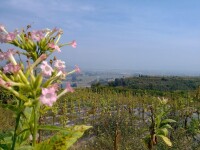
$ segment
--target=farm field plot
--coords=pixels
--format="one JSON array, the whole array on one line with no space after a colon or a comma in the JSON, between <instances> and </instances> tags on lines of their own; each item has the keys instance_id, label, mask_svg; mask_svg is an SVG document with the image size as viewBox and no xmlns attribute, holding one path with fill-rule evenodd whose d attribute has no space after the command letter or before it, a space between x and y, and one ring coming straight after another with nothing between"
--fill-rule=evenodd
<instances>
[{"instance_id":1,"label":"farm field plot","mask_svg":"<svg viewBox=\"0 0 200 150\"><path fill-rule=\"evenodd\" d=\"M180 149L186 150L191 149L199 149L200 134L200 89L192 90L194 89L186 90L165 91L145 90L135 89L124 86L113 87L108 84L107 85L95 84L90 87L92 88L76 88L75 93L67 93L64 97L60 98L54 106L44 113L41 110L40 121L40 125L52 125L60 127L70 127L74 125L81 125L83 124L92 126L92 128L85 133L83 137L78 140L70 149L73 150L95 150L132 149L140 150L151 149L175 149L173 150ZM14 121L11 119L12 113L4 108L1 109L1 114L6 114L1 116L1 123L0 128L3 133L14 126ZM40 140L42 141L56 133L56 131L39 131L40 135ZM11 97L3 91L1 91L1 95L2 103L12 103ZM193 84L198 84L198 78ZM191 79L186 80L182 80L184 83ZM190 84L188 88L194 87ZM155 81L155 76L151 78Z\"/></svg>"},{"instance_id":2,"label":"farm field plot","mask_svg":"<svg viewBox=\"0 0 200 150\"><path fill-rule=\"evenodd\" d=\"M106 87L102 88L93 88L77 89L75 93L66 95L65 99L60 99L58 104L55 110L50 113L55 117L47 117L46 123L57 125L70 126L76 124L85 124L94 126L70 149L74 150L79 149L87 150L98 149L112 150L113 148L122 149L148 149L149 143L148 138L151 133L152 120L153 115L156 122L160 116L160 120L172 119L169 123L169 128L163 129L163 135L166 135L171 142L170 144L163 140L162 137L157 136L157 143L152 147L159 149L198 149L199 145L199 127L200 115L199 117L200 102L198 96L198 91L188 92L163 92L163 97L154 94L153 96L147 91L143 93L131 92L131 90L123 91L112 90ZM159 129L159 126L155 127Z\"/></svg>"}]
</instances>

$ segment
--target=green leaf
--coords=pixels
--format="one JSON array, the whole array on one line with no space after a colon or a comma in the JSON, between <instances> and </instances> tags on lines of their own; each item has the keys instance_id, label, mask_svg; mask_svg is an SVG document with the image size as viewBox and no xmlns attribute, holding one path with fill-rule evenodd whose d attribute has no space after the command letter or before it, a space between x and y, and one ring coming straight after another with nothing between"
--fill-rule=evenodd
<instances>
[{"instance_id":1,"label":"green leaf","mask_svg":"<svg viewBox=\"0 0 200 150\"><path fill-rule=\"evenodd\" d=\"M41 130L45 130L58 131L66 131L70 129L66 128L65 128L57 126L45 125L42 125L38 126L38 129Z\"/></svg>"},{"instance_id":2,"label":"green leaf","mask_svg":"<svg viewBox=\"0 0 200 150\"><path fill-rule=\"evenodd\" d=\"M167 145L171 147L172 145L172 144L169 138L165 136L161 135L156 135L158 136L162 138L162 139L165 143Z\"/></svg>"},{"instance_id":3,"label":"green leaf","mask_svg":"<svg viewBox=\"0 0 200 150\"><path fill-rule=\"evenodd\" d=\"M161 115L157 115L155 119L157 127L159 127L161 122L161 119L162 115L160 114Z\"/></svg>"},{"instance_id":4,"label":"green leaf","mask_svg":"<svg viewBox=\"0 0 200 150\"><path fill-rule=\"evenodd\" d=\"M0 144L0 150L8 150L9 149L7 145L5 144Z\"/></svg>"},{"instance_id":5,"label":"green leaf","mask_svg":"<svg viewBox=\"0 0 200 150\"><path fill-rule=\"evenodd\" d=\"M11 149L12 141L12 137L13 135L11 131L9 132L4 132L6 133L1 132L0 135L0 150L7 150Z\"/></svg>"},{"instance_id":6,"label":"green leaf","mask_svg":"<svg viewBox=\"0 0 200 150\"><path fill-rule=\"evenodd\" d=\"M158 134L156 135L162 135L167 136L168 135L168 131L167 128L162 128L158 129L156 133Z\"/></svg>"},{"instance_id":7,"label":"green leaf","mask_svg":"<svg viewBox=\"0 0 200 150\"><path fill-rule=\"evenodd\" d=\"M36 145L35 150L65 150L72 146L84 133L87 129L91 128L91 126L79 125L72 127L66 129L66 131L61 131L57 133L52 137L51 138L44 141Z\"/></svg>"},{"instance_id":8,"label":"green leaf","mask_svg":"<svg viewBox=\"0 0 200 150\"><path fill-rule=\"evenodd\" d=\"M28 145L23 145L25 146L21 146L17 148L14 149L16 150L34 150L34 148L32 146Z\"/></svg>"},{"instance_id":9,"label":"green leaf","mask_svg":"<svg viewBox=\"0 0 200 150\"><path fill-rule=\"evenodd\" d=\"M34 83L34 87L36 90L39 89L39 88L41 84L43 79L42 74L41 74L37 76L35 82Z\"/></svg>"},{"instance_id":10,"label":"green leaf","mask_svg":"<svg viewBox=\"0 0 200 150\"><path fill-rule=\"evenodd\" d=\"M171 125L167 124L165 124L159 127L162 128L173 129Z\"/></svg>"},{"instance_id":11,"label":"green leaf","mask_svg":"<svg viewBox=\"0 0 200 150\"><path fill-rule=\"evenodd\" d=\"M162 124L171 123L175 123L176 121L172 119L166 119L161 121Z\"/></svg>"},{"instance_id":12,"label":"green leaf","mask_svg":"<svg viewBox=\"0 0 200 150\"><path fill-rule=\"evenodd\" d=\"M13 135L13 131L9 131L7 132L3 133L5 132L0 132L0 141L2 144L2 140L3 141L7 143L12 142L12 140L11 140Z\"/></svg>"},{"instance_id":13,"label":"green leaf","mask_svg":"<svg viewBox=\"0 0 200 150\"><path fill-rule=\"evenodd\" d=\"M30 131L30 128L25 128L27 129L24 129L16 135L20 136L18 135L22 134L27 131Z\"/></svg>"},{"instance_id":14,"label":"green leaf","mask_svg":"<svg viewBox=\"0 0 200 150\"><path fill-rule=\"evenodd\" d=\"M148 137L147 135L144 139L143 137L144 144L145 142L146 147L148 147L149 142L150 144L151 138L149 134Z\"/></svg>"}]
</instances>

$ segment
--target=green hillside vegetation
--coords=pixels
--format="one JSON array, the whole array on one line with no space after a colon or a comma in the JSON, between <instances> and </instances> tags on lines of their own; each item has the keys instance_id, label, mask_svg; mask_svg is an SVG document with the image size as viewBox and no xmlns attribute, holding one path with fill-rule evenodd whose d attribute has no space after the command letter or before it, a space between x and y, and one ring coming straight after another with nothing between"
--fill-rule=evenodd
<instances>
[{"instance_id":1,"label":"green hillside vegetation","mask_svg":"<svg viewBox=\"0 0 200 150\"><path fill-rule=\"evenodd\" d=\"M200 84L200 77L183 77L171 76L167 77L155 76L145 76L141 75L138 77L119 78L118 78L113 81L108 83L109 86L114 87L120 87L118 86L126 87L132 89L150 90L165 91L187 90L193 90L197 88Z\"/></svg>"}]
</instances>

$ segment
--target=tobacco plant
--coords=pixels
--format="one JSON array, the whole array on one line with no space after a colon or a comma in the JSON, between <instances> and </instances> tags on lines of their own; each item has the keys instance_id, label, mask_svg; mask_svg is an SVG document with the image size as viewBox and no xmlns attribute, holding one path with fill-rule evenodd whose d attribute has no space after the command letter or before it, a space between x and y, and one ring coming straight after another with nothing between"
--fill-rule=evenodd
<instances>
[{"instance_id":1,"label":"tobacco plant","mask_svg":"<svg viewBox=\"0 0 200 150\"><path fill-rule=\"evenodd\" d=\"M145 142L150 150L155 146L158 144L158 138L162 139L165 143L167 146L171 147L172 145L172 143L170 139L168 138L169 134L169 129L173 129L170 123L175 123L176 121L172 119L166 118L167 114L168 113L170 108L168 107L167 103L168 99L162 98L163 99L159 98L158 99L153 105L149 106L150 112L150 120L149 133L151 133L144 138Z\"/></svg>"},{"instance_id":2,"label":"tobacco plant","mask_svg":"<svg viewBox=\"0 0 200 150\"><path fill-rule=\"evenodd\" d=\"M15 115L15 126L13 130L8 133L2 133L0 137L0 149L43 149L68 149L77 139L83 135L84 131L91 127L89 126L76 126L65 128L67 127L60 127L49 125L40 125L40 114L50 109L55 104L57 100L68 92L74 92L69 83L66 84L66 88L62 90L59 88L59 84L68 75L76 72L80 72L78 66L70 72L65 72L65 62L54 58L53 66L47 62L47 58L54 52L61 52L60 48L66 45L70 45L75 48L77 43L74 41L64 44L60 44L59 41L63 32L61 29L56 29L34 30L30 31L30 26L27 26L26 30L18 31L8 32L3 25L0 25L0 42L16 46L19 50L13 49L9 49L5 52L1 50L0 55L0 61L7 61L6 65L0 70L0 86L15 96L12 103L6 104L1 104L2 107L12 110ZM39 130L51 130L58 131L53 137L47 138L43 141L39 141ZM27 60L22 59L21 55L25 56Z\"/></svg>"}]
</instances>

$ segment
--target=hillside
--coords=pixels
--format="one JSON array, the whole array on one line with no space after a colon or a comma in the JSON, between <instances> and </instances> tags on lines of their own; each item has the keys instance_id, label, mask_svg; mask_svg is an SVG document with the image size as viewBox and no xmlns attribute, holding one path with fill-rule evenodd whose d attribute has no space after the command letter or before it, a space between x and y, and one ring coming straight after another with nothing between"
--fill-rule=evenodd
<instances>
[{"instance_id":1,"label":"hillside","mask_svg":"<svg viewBox=\"0 0 200 150\"><path fill-rule=\"evenodd\" d=\"M121 86L126 87L132 89L151 90L166 91L185 90L193 90L197 88L200 84L200 77L184 77L170 76L166 77L158 76L143 76L141 75L137 77L120 78L116 78L114 81L108 82L108 86L115 87Z\"/></svg>"}]
</instances>

